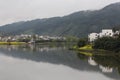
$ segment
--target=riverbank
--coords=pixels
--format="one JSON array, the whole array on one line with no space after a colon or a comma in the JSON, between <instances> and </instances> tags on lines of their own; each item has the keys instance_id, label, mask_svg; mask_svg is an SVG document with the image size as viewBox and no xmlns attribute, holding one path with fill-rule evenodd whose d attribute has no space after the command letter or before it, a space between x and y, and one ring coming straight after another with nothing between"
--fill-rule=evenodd
<instances>
[{"instance_id":1,"label":"riverbank","mask_svg":"<svg viewBox=\"0 0 120 80\"><path fill-rule=\"evenodd\" d=\"M93 45L86 45L82 47L74 46L71 48L69 49L71 50L84 51L101 51L101 52L103 51L106 52L104 51L111 52L113 51L110 51L102 49L95 49L91 46Z\"/></svg>"},{"instance_id":2,"label":"riverbank","mask_svg":"<svg viewBox=\"0 0 120 80\"><path fill-rule=\"evenodd\" d=\"M32 44L39 45L43 45L56 46L64 46L64 45L69 47L69 46L73 47L72 46L76 44L77 43L72 43L71 45L71 42L41 42L33 43L21 42L0 42L0 45L27 45Z\"/></svg>"},{"instance_id":3,"label":"riverbank","mask_svg":"<svg viewBox=\"0 0 120 80\"><path fill-rule=\"evenodd\" d=\"M69 50L74 50L81 54L88 56L99 55L101 56L106 55L112 56L115 55L119 55L119 54L112 51L105 50L101 49L94 49L93 50L92 45L85 45L85 46L78 48L80 47L75 46Z\"/></svg>"},{"instance_id":4,"label":"riverbank","mask_svg":"<svg viewBox=\"0 0 120 80\"><path fill-rule=\"evenodd\" d=\"M74 50L94 50L92 47L92 45L86 45L82 47L74 46L71 48L69 49Z\"/></svg>"},{"instance_id":5,"label":"riverbank","mask_svg":"<svg viewBox=\"0 0 120 80\"><path fill-rule=\"evenodd\" d=\"M20 45L27 44L25 42L0 42L0 45Z\"/></svg>"}]
</instances>

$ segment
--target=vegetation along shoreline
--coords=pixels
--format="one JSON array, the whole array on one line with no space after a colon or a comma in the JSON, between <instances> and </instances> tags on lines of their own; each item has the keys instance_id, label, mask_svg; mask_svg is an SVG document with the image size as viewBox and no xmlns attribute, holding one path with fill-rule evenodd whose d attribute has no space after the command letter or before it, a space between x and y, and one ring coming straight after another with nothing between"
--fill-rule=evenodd
<instances>
[{"instance_id":1,"label":"vegetation along shoreline","mask_svg":"<svg viewBox=\"0 0 120 80\"><path fill-rule=\"evenodd\" d=\"M109 29L102 30L102 32L98 34L96 33L90 33L88 36L88 38L82 38L78 41L77 45L76 45L69 49L74 50L76 50L80 52L89 52L87 53L91 52L92 53L93 51L96 55L97 53L94 52L96 52L98 52L102 54L105 52L107 53L105 54L110 54L111 53L115 55L120 53L120 30L118 29L115 30L115 27L113 30Z\"/></svg>"}]
</instances>

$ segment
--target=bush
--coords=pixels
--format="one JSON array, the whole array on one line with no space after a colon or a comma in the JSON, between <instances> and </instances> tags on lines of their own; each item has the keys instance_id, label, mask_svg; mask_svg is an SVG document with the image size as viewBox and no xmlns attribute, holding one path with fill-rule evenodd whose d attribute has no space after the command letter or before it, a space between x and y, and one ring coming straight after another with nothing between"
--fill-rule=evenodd
<instances>
[{"instance_id":1,"label":"bush","mask_svg":"<svg viewBox=\"0 0 120 80\"><path fill-rule=\"evenodd\" d=\"M101 38L100 38L96 40L95 41L93 44L93 48L96 49L101 49L113 51L117 51L116 52L120 51L120 40L117 38L107 37L103 37Z\"/></svg>"},{"instance_id":2,"label":"bush","mask_svg":"<svg viewBox=\"0 0 120 80\"><path fill-rule=\"evenodd\" d=\"M87 39L80 39L77 44L78 47L82 47L86 45L87 43Z\"/></svg>"}]
</instances>

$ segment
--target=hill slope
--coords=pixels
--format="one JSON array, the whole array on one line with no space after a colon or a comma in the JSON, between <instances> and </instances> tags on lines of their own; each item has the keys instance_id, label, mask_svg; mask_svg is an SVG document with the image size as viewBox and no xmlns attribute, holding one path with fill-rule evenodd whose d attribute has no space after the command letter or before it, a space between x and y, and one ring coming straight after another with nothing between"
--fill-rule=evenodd
<instances>
[{"instance_id":1,"label":"hill slope","mask_svg":"<svg viewBox=\"0 0 120 80\"><path fill-rule=\"evenodd\" d=\"M113 26L120 25L120 3L116 3L107 6L100 10L90 11L82 11L71 14L67 16L60 17L56 17L43 19L38 19L30 21L23 22L19 22L2 26L0 27L0 31L10 35L17 34L27 33L28 34L32 34L49 35L53 35L62 36L69 35L81 37L84 37L88 35L88 33L93 32L98 32L102 30L100 29L108 28L112 28Z\"/></svg>"}]
</instances>

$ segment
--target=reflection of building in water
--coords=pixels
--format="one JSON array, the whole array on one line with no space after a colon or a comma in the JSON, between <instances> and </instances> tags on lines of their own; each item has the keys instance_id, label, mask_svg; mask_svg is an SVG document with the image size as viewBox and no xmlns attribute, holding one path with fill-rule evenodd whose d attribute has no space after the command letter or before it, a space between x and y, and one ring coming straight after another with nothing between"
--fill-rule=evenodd
<instances>
[{"instance_id":1,"label":"reflection of building in water","mask_svg":"<svg viewBox=\"0 0 120 80\"><path fill-rule=\"evenodd\" d=\"M30 44L29 46L32 51L35 49L33 48L36 48L34 44Z\"/></svg>"},{"instance_id":2,"label":"reflection of building in water","mask_svg":"<svg viewBox=\"0 0 120 80\"><path fill-rule=\"evenodd\" d=\"M90 65L95 66L98 64L91 58L93 57L89 57L88 62Z\"/></svg>"},{"instance_id":3,"label":"reflection of building in water","mask_svg":"<svg viewBox=\"0 0 120 80\"><path fill-rule=\"evenodd\" d=\"M56 50L56 48L55 47L43 46L30 45L30 49L33 51L34 50L42 52L44 51L48 52L49 51ZM57 46L57 48L58 48L58 47Z\"/></svg>"},{"instance_id":4,"label":"reflection of building in water","mask_svg":"<svg viewBox=\"0 0 120 80\"><path fill-rule=\"evenodd\" d=\"M103 71L101 72L109 73L113 72L113 68L105 67L101 65L98 67Z\"/></svg>"},{"instance_id":5,"label":"reflection of building in water","mask_svg":"<svg viewBox=\"0 0 120 80\"><path fill-rule=\"evenodd\" d=\"M65 49L67 47L62 48L64 47L53 47L41 45L6 45L4 46L0 46L0 49L4 49L10 51L16 50L29 51L37 51L41 52L45 51L46 52L53 51L57 49L57 50L61 49Z\"/></svg>"},{"instance_id":6,"label":"reflection of building in water","mask_svg":"<svg viewBox=\"0 0 120 80\"><path fill-rule=\"evenodd\" d=\"M9 46L8 49L8 51L11 51L12 50Z\"/></svg>"},{"instance_id":7,"label":"reflection of building in water","mask_svg":"<svg viewBox=\"0 0 120 80\"><path fill-rule=\"evenodd\" d=\"M59 48L54 48L46 47L42 47L44 48L39 48L37 49L41 52L46 51L46 52L51 51L53 51L57 49L61 49Z\"/></svg>"},{"instance_id":8,"label":"reflection of building in water","mask_svg":"<svg viewBox=\"0 0 120 80\"><path fill-rule=\"evenodd\" d=\"M27 51L27 48L23 48L23 51Z\"/></svg>"}]
</instances>

